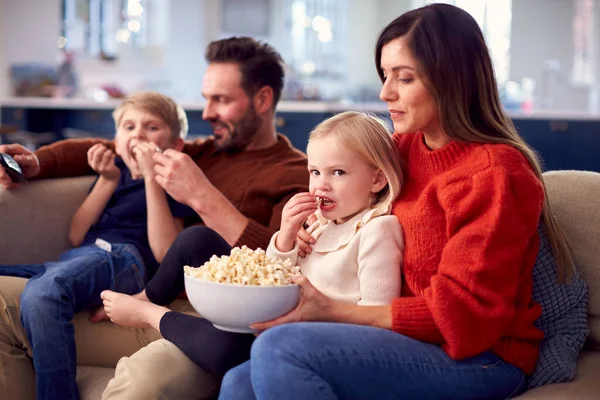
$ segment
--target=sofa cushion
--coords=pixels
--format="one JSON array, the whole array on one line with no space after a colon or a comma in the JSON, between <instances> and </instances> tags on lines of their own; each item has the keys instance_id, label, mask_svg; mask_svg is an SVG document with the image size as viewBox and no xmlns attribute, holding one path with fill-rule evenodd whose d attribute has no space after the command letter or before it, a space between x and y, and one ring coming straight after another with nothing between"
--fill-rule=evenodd
<instances>
[{"instance_id":1,"label":"sofa cushion","mask_svg":"<svg viewBox=\"0 0 600 400\"><path fill-rule=\"evenodd\" d=\"M574 254L575 262L588 286L589 290L588 315L588 325L590 329L586 345L590 349L600 350L600 228L600 203L598 199L600 192L600 173L581 171L551 171L544 173L544 179L552 209L559 223L565 231Z\"/></svg>"},{"instance_id":2,"label":"sofa cushion","mask_svg":"<svg viewBox=\"0 0 600 400\"><path fill-rule=\"evenodd\" d=\"M85 366L79 366L77 369L77 382L80 392L80 398L83 400L99 400L102 398L102 394L107 386L109 381L115 376L115 368L109 368Z\"/></svg>"},{"instance_id":3,"label":"sofa cushion","mask_svg":"<svg viewBox=\"0 0 600 400\"><path fill-rule=\"evenodd\" d=\"M529 380L529 387L533 388L547 384L571 381L575 376L579 355L584 345L588 333L587 316L588 293L586 284L577 270L569 282L559 283L557 279L556 262L544 227L541 223L538 230L540 238L540 247L533 270L533 300L542 306L543 311L540 317L536 322L536 326L542 330L545 335L540 347L540 355L534 372Z\"/></svg>"},{"instance_id":4,"label":"sofa cushion","mask_svg":"<svg viewBox=\"0 0 600 400\"><path fill-rule=\"evenodd\" d=\"M0 264L35 263L58 259L61 253L70 247L68 240L68 233L71 217L86 196L93 182L93 176L75 178L53 179L27 182L14 189L7 190L0 187L0 231L3 235L0 241Z\"/></svg>"}]
</instances>

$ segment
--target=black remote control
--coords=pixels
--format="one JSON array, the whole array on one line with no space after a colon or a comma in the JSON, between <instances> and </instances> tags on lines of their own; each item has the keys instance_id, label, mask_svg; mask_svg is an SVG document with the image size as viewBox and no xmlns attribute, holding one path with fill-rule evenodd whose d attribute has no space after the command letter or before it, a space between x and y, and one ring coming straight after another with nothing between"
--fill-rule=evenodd
<instances>
[{"instance_id":1,"label":"black remote control","mask_svg":"<svg viewBox=\"0 0 600 400\"><path fill-rule=\"evenodd\" d=\"M10 155L6 154L0 153L0 166L4 167L4 168L8 175L12 180L14 182L21 182L25 180L22 169L14 159Z\"/></svg>"}]
</instances>

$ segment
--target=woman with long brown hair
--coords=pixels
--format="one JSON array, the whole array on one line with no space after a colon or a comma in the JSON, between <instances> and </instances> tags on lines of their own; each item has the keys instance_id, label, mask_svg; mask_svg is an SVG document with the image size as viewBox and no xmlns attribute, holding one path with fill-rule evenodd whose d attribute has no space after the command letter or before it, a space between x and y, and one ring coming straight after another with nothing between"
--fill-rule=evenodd
<instances>
[{"instance_id":1,"label":"woman with long brown hair","mask_svg":"<svg viewBox=\"0 0 600 400\"><path fill-rule=\"evenodd\" d=\"M391 22L380 35L376 47L376 66L383 85L380 98L388 104L395 131L394 138L404 163L405 185L392 210L406 231L402 293L390 306L365 307L336 303L320 293L304 278L298 279L303 294L298 308L285 316L256 327L265 330L253 344L251 360L227 372L221 389L222 399L336 399L398 398L407 399L507 399L524 391L536 364L543 333L533 325L542 309L532 301L532 271L539 247L538 224L543 220L563 279L572 275L572 261L568 246L549 209L538 160L518 134L501 107L489 52L479 26L467 12L446 4L434 4L408 12Z\"/></svg>"}]
</instances>

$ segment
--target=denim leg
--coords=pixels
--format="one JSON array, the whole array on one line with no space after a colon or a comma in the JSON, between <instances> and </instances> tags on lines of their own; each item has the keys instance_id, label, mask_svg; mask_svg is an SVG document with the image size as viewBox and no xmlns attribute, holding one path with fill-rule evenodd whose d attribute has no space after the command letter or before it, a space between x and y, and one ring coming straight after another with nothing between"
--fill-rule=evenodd
<instances>
[{"instance_id":1,"label":"denim leg","mask_svg":"<svg viewBox=\"0 0 600 400\"><path fill-rule=\"evenodd\" d=\"M8 276L24 278L31 278L34 276L45 272L45 268L44 264L18 264L14 265L0 265L0 276Z\"/></svg>"},{"instance_id":2,"label":"denim leg","mask_svg":"<svg viewBox=\"0 0 600 400\"><path fill-rule=\"evenodd\" d=\"M46 263L46 273L35 276L27 283L21 297L21 319L32 348L34 366L36 373L36 391L38 400L63 399L80 399L76 382L76 352L73 326L71 321L74 314L82 309L101 305L100 292L105 289L124 290L130 294L139 292L143 287L145 279L145 268L137 250L132 245L113 245L113 251L109 253L95 246L86 246L71 250L64 254L60 262Z\"/></svg>"},{"instance_id":3,"label":"denim leg","mask_svg":"<svg viewBox=\"0 0 600 400\"><path fill-rule=\"evenodd\" d=\"M526 387L525 373L515 367L506 363L490 352L460 361L453 360L438 346L421 342L387 330L355 325L327 323L295 323L272 328L260 335L254 343L251 354L251 383L256 397L262 399L367 399L505 399L518 394ZM223 386L223 390L234 390ZM229 374L236 375L235 369Z\"/></svg>"},{"instance_id":4,"label":"denim leg","mask_svg":"<svg viewBox=\"0 0 600 400\"><path fill-rule=\"evenodd\" d=\"M250 376L250 361L247 361L228 371L223 378L219 395L219 400L255 400L256 397L252 388Z\"/></svg>"}]
</instances>

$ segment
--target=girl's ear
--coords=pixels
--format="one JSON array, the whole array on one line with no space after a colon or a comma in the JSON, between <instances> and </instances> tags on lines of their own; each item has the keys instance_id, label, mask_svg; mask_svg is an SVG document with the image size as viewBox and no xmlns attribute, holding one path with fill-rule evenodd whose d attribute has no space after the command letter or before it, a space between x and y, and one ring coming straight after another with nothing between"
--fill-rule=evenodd
<instances>
[{"instance_id":1,"label":"girl's ear","mask_svg":"<svg viewBox=\"0 0 600 400\"><path fill-rule=\"evenodd\" d=\"M372 193L377 193L384 189L388 182L386 177L382 170L378 169L373 173L373 178L371 190Z\"/></svg>"}]
</instances>

